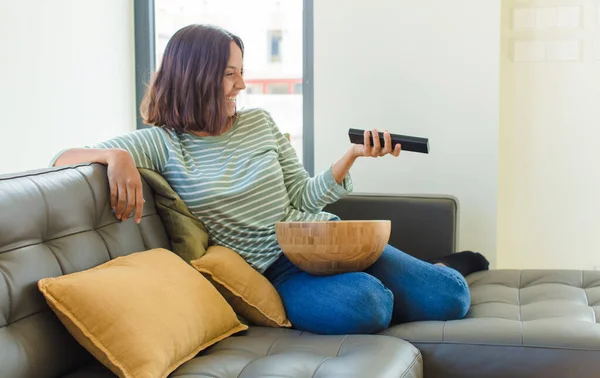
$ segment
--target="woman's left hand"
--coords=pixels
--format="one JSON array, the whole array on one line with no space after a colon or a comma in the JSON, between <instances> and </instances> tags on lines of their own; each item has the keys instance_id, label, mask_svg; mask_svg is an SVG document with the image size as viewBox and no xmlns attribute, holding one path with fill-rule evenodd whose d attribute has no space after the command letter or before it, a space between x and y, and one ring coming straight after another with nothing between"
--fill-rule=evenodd
<instances>
[{"instance_id":1,"label":"woman's left hand","mask_svg":"<svg viewBox=\"0 0 600 378\"><path fill-rule=\"evenodd\" d=\"M367 129L364 133L364 144L353 144L353 150L355 157L381 157L389 154L398 157L401 151L401 146L399 143L393 149L390 133L387 131L384 132L384 144L382 147L379 138L379 133L377 129L373 129L371 133ZM373 145L371 145L371 140L370 135L374 135L373 141Z\"/></svg>"}]
</instances>

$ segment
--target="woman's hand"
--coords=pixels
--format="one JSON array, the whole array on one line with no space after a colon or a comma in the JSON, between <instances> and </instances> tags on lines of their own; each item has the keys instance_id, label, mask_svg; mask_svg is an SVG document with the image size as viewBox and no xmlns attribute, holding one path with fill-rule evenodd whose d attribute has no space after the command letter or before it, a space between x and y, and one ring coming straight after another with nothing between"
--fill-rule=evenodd
<instances>
[{"instance_id":1,"label":"woman's hand","mask_svg":"<svg viewBox=\"0 0 600 378\"><path fill-rule=\"evenodd\" d=\"M341 184L344 178L348 173L357 158L366 156L371 157L380 157L389 154L396 157L400 155L401 147L398 143L393 150L390 133L386 131L384 134L384 146L381 146L378 135L378 129L373 129L373 135L375 135L373 146L371 146L370 139L371 132L365 130L364 139L364 145L358 144L353 144L349 149L332 167L332 171L334 178L338 184Z\"/></svg>"},{"instance_id":2,"label":"woman's hand","mask_svg":"<svg viewBox=\"0 0 600 378\"><path fill-rule=\"evenodd\" d=\"M107 160L107 172L110 189L110 200L112 209L116 212L116 218L125 221L130 217L135 206L135 211L134 218L136 223L140 223L142 216L144 200L142 183L140 174L131 155L127 151L118 149L111 150Z\"/></svg>"},{"instance_id":3,"label":"woman's hand","mask_svg":"<svg viewBox=\"0 0 600 378\"><path fill-rule=\"evenodd\" d=\"M367 130L364 133L364 144L355 144L352 146L355 157L380 157L389 154L398 157L401 151L401 146L399 143L393 149L390 133L387 131L384 132L384 146L381 146L377 129L373 129L372 133ZM370 135L374 135L373 141L373 145L371 145L371 140Z\"/></svg>"}]
</instances>

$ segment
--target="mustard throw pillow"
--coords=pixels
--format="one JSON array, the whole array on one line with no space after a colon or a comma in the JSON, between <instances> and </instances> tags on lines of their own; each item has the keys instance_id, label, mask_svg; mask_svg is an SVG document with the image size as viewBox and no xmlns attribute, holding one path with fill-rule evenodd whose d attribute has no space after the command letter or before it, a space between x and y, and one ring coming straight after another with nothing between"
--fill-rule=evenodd
<instances>
[{"instance_id":1,"label":"mustard throw pillow","mask_svg":"<svg viewBox=\"0 0 600 378\"><path fill-rule=\"evenodd\" d=\"M75 339L97 359L119 377L146 378L166 377L178 367L195 356L198 352L231 335L248 328L237 320L236 314L214 287L204 277L173 253L163 249L156 249L117 258L91 269L58 277L39 280L38 285L48 304Z\"/></svg>"},{"instance_id":2,"label":"mustard throw pillow","mask_svg":"<svg viewBox=\"0 0 600 378\"><path fill-rule=\"evenodd\" d=\"M171 250L188 263L192 260L200 258L205 252L209 244L209 236L207 231L203 224L194 216L176 192L174 191L165 178L155 171L141 168L139 171L141 175L152 189L154 193L154 199L157 209L158 214L171 241Z\"/></svg>"},{"instance_id":3,"label":"mustard throw pillow","mask_svg":"<svg viewBox=\"0 0 600 378\"><path fill-rule=\"evenodd\" d=\"M219 246L210 246L204 256L190 262L195 268L206 276L238 314L248 320L251 324L270 327L291 327L291 323L287 318L283 304L278 293L271 283L261 274L253 268L237 253L231 249Z\"/></svg>"}]
</instances>

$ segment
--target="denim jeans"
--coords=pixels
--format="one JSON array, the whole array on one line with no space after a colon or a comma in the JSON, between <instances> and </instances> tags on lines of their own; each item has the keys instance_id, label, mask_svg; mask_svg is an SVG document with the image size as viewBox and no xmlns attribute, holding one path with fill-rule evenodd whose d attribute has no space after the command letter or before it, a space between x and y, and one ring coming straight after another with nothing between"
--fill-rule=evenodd
<instances>
[{"instance_id":1,"label":"denim jeans","mask_svg":"<svg viewBox=\"0 0 600 378\"><path fill-rule=\"evenodd\" d=\"M318 334L367 334L380 332L392 324L415 321L434 320L451 320L463 318L470 307L470 293L465 279L460 273L448 267L431 264L418 259L388 245L375 263L363 272L355 272L324 276L316 276L306 273L295 266L283 255L268 268L264 275L274 286L280 295L288 317L294 328Z\"/></svg>"}]
</instances>

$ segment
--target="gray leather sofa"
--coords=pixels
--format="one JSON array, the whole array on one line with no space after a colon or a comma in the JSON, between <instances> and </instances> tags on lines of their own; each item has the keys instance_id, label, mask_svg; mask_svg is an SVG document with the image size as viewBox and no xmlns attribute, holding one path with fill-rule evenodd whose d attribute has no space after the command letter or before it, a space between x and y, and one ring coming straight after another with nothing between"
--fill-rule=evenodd
<instances>
[{"instance_id":1,"label":"gray leather sofa","mask_svg":"<svg viewBox=\"0 0 600 378\"><path fill-rule=\"evenodd\" d=\"M600 365L600 272L564 271L520 271L509 270L478 273L467 277L472 291L472 307L466 319L448 322L419 322L393 326L378 335L353 335L327 336L307 334L294 330L255 327L218 343L175 371L172 377L406 377L479 377L600 377ZM33 377L105 378L113 376L75 342L45 303L37 288L38 279L84 270L116 257L156 247L169 248L170 244L153 202L149 187L144 185L146 203L142 224L116 221L109 208L105 167L92 164L75 167L42 170L0 177L0 378ZM371 196L353 195L327 208L346 219L393 219L391 244L422 258L456 249L457 201L449 197Z\"/></svg>"}]
</instances>

